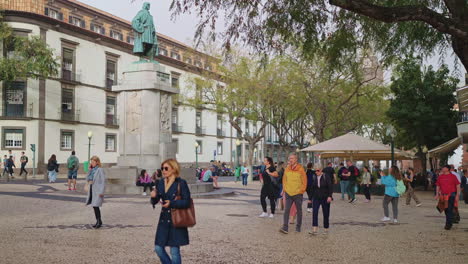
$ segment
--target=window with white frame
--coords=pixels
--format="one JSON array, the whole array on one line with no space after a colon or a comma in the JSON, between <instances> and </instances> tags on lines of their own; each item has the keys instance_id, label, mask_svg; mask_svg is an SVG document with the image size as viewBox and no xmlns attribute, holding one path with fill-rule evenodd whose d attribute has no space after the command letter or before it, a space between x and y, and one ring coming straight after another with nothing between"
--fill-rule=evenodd
<instances>
[{"instance_id":1,"label":"window with white frame","mask_svg":"<svg viewBox=\"0 0 468 264\"><path fill-rule=\"evenodd\" d=\"M106 151L110 151L111 152L116 151L116 135L112 134L106 134L105 149Z\"/></svg>"},{"instance_id":2,"label":"window with white frame","mask_svg":"<svg viewBox=\"0 0 468 264\"><path fill-rule=\"evenodd\" d=\"M74 133L73 131L68 131L62 130L61 133L60 142L60 146L61 150L71 150L73 149Z\"/></svg>"},{"instance_id":3,"label":"window with white frame","mask_svg":"<svg viewBox=\"0 0 468 264\"><path fill-rule=\"evenodd\" d=\"M77 17L71 16L69 16L69 23L76 26L84 28L86 27L85 25L85 21L82 19Z\"/></svg>"},{"instance_id":4,"label":"window with white frame","mask_svg":"<svg viewBox=\"0 0 468 264\"><path fill-rule=\"evenodd\" d=\"M181 58L181 57L177 52L171 51L171 58L178 60L182 59Z\"/></svg>"},{"instance_id":5,"label":"window with white frame","mask_svg":"<svg viewBox=\"0 0 468 264\"><path fill-rule=\"evenodd\" d=\"M90 30L95 32L96 33L100 34L105 35L105 28L103 26L96 24L91 24L90 26Z\"/></svg>"},{"instance_id":6,"label":"window with white frame","mask_svg":"<svg viewBox=\"0 0 468 264\"><path fill-rule=\"evenodd\" d=\"M3 144L4 148L15 149L20 149L24 148L25 143L23 142L24 140L24 133L25 133L24 129L12 128L7 128L3 130L3 137L4 141Z\"/></svg>"},{"instance_id":7,"label":"window with white frame","mask_svg":"<svg viewBox=\"0 0 468 264\"><path fill-rule=\"evenodd\" d=\"M160 48L159 51L159 55L166 56L168 56L168 51L164 48Z\"/></svg>"},{"instance_id":8,"label":"window with white frame","mask_svg":"<svg viewBox=\"0 0 468 264\"><path fill-rule=\"evenodd\" d=\"M110 37L118 40L123 41L123 34L120 32L113 30L111 30L110 33Z\"/></svg>"}]
</instances>

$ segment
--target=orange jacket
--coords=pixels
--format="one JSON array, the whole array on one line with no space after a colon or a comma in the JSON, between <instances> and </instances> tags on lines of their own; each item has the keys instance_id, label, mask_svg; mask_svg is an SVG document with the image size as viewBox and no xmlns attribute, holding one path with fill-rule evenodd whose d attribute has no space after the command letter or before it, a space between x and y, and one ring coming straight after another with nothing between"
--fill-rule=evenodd
<instances>
[{"instance_id":1,"label":"orange jacket","mask_svg":"<svg viewBox=\"0 0 468 264\"><path fill-rule=\"evenodd\" d=\"M294 169L289 166L286 169L283 176L283 188L286 193L290 196L299 195L297 194L302 194L306 191L307 185L307 178L306 173L303 167L299 164L297 164Z\"/></svg>"}]
</instances>

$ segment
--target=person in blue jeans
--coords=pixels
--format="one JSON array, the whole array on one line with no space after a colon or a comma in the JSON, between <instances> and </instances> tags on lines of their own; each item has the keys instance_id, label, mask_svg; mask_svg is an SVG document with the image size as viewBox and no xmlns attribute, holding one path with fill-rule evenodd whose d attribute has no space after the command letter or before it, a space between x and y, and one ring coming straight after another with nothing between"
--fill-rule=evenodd
<instances>
[{"instance_id":1,"label":"person in blue jeans","mask_svg":"<svg viewBox=\"0 0 468 264\"><path fill-rule=\"evenodd\" d=\"M163 162L161 168L164 180L159 181L157 186L151 193L151 203L154 209L157 203L160 202L162 207L155 237L155 251L159 258L162 264L177 264L182 263L180 251L180 246L189 245L189 236L187 227L174 227L172 222L171 211L174 209L185 209L190 207L191 195L187 182L180 178L180 164L174 159L170 159ZM170 257L166 252L165 247L170 247ZM176 200L174 199L180 195L180 199Z\"/></svg>"},{"instance_id":2,"label":"person in blue jeans","mask_svg":"<svg viewBox=\"0 0 468 264\"><path fill-rule=\"evenodd\" d=\"M245 186L247 186L249 170L246 164L245 164L241 167L242 175L242 184Z\"/></svg>"},{"instance_id":3,"label":"person in blue jeans","mask_svg":"<svg viewBox=\"0 0 468 264\"><path fill-rule=\"evenodd\" d=\"M397 166L392 166L389 170L389 175L385 175L383 171L381 171L381 176L382 184L385 185L385 193L383 201L384 216L380 221L385 222L392 220L389 218L389 203L392 203L393 216L393 220L394 224L398 224L398 207L399 195L396 189L397 183L398 180L402 180L402 176L400 171Z\"/></svg>"},{"instance_id":4,"label":"person in blue jeans","mask_svg":"<svg viewBox=\"0 0 468 264\"><path fill-rule=\"evenodd\" d=\"M346 192L348 195L348 200L351 200L350 195L348 191L349 189L349 183L348 176L342 175L344 174L348 174L348 170L347 169L344 165L344 163L340 163L340 168L338 171L338 176L340 180L341 199L344 200L345 194Z\"/></svg>"}]
</instances>

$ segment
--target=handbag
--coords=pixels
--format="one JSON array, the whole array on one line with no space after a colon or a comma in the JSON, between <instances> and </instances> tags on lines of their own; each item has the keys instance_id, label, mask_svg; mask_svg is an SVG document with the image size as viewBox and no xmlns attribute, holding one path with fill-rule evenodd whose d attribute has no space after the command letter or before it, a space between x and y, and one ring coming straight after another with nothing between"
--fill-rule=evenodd
<instances>
[{"instance_id":1,"label":"handbag","mask_svg":"<svg viewBox=\"0 0 468 264\"><path fill-rule=\"evenodd\" d=\"M184 228L191 227L195 226L196 222L194 205L193 200L194 199L190 198L190 205L188 208L180 209L171 209L172 221L174 227L179 228ZM180 183L179 183L177 188L177 192L175 200L181 200L180 189Z\"/></svg>"}]
</instances>

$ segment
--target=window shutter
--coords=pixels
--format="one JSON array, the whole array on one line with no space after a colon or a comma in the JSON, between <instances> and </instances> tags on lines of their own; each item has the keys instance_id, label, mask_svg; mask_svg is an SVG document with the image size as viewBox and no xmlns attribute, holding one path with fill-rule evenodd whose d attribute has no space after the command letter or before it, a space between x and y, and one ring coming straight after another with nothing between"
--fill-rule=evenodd
<instances>
[{"instance_id":1,"label":"window shutter","mask_svg":"<svg viewBox=\"0 0 468 264\"><path fill-rule=\"evenodd\" d=\"M128 35L126 38L127 43L130 43L130 37Z\"/></svg>"},{"instance_id":2,"label":"window shutter","mask_svg":"<svg viewBox=\"0 0 468 264\"><path fill-rule=\"evenodd\" d=\"M45 15L48 16L49 14L49 8L46 7L45 10Z\"/></svg>"},{"instance_id":3,"label":"window shutter","mask_svg":"<svg viewBox=\"0 0 468 264\"><path fill-rule=\"evenodd\" d=\"M59 20L63 21L63 13L59 13Z\"/></svg>"},{"instance_id":4,"label":"window shutter","mask_svg":"<svg viewBox=\"0 0 468 264\"><path fill-rule=\"evenodd\" d=\"M105 35L106 33L105 29L106 28L102 27L101 32L102 35Z\"/></svg>"},{"instance_id":5,"label":"window shutter","mask_svg":"<svg viewBox=\"0 0 468 264\"><path fill-rule=\"evenodd\" d=\"M86 28L86 24L84 20L81 20L81 24L80 22L82 28Z\"/></svg>"},{"instance_id":6,"label":"window shutter","mask_svg":"<svg viewBox=\"0 0 468 264\"><path fill-rule=\"evenodd\" d=\"M72 21L72 16L69 16L69 19L68 21L71 25Z\"/></svg>"}]
</instances>

